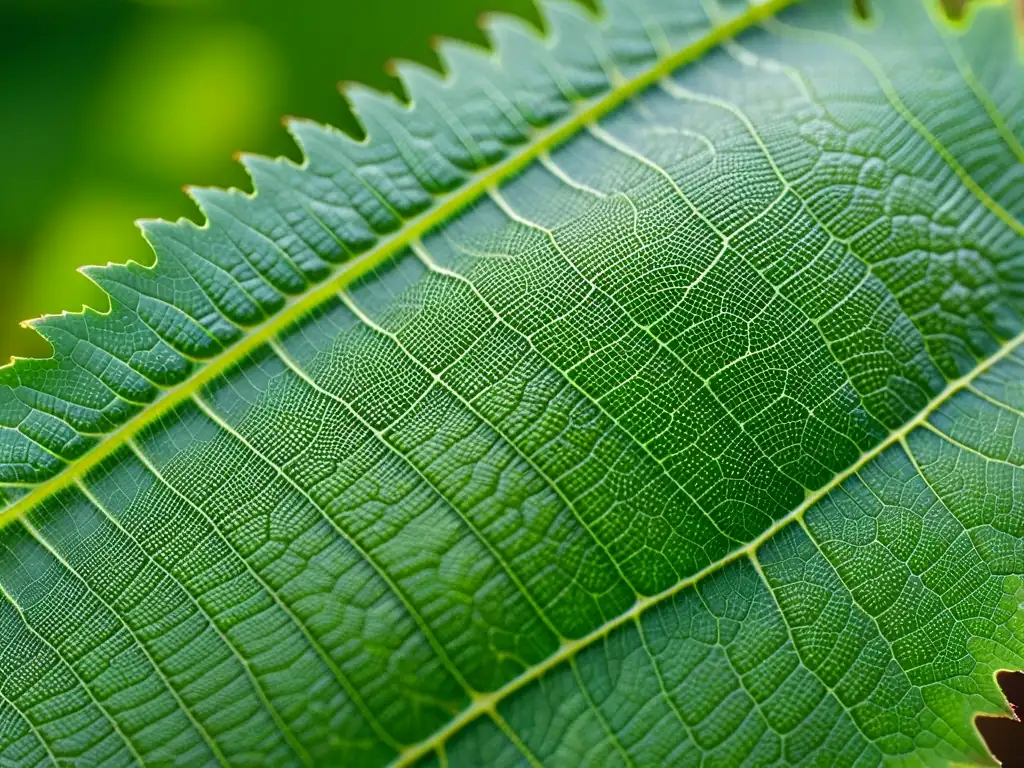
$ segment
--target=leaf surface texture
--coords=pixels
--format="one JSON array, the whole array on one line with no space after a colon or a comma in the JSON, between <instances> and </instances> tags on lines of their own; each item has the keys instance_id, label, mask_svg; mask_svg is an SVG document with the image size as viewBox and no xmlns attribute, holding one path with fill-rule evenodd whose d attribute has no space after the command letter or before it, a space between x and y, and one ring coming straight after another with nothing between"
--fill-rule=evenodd
<instances>
[{"instance_id":1,"label":"leaf surface texture","mask_svg":"<svg viewBox=\"0 0 1024 768\"><path fill-rule=\"evenodd\" d=\"M9 763L574 765L923 764L989 760L971 717L1007 711L992 674L1024 665L1024 349L1024 72L1008 6L983 7L958 27L918 0L877 2L867 24L836 0L756 7L675 0L612 1L597 19L568 4L545 4L546 37L504 17L489 22L495 54L446 43L447 78L402 65L411 108L358 88L349 94L369 134L363 143L311 122L291 122L306 162L245 158L258 192L192 190L209 223L147 223L158 264L91 267L88 274L111 295L111 309L34 320L55 354L0 368L0 630L0 756Z\"/></svg>"}]
</instances>

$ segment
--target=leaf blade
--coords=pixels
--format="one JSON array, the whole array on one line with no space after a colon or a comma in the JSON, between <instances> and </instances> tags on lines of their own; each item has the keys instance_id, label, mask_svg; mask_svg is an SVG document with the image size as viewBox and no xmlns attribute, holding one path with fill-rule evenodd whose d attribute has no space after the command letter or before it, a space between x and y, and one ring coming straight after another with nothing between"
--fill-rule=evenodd
<instances>
[{"instance_id":1,"label":"leaf blade","mask_svg":"<svg viewBox=\"0 0 1024 768\"><path fill-rule=\"evenodd\" d=\"M990 674L998 664L1020 663L1020 540L1014 375L1018 365L1020 236L982 189L1000 178L949 129L892 102L874 73L820 57L818 26L836 24L838 5L791 10L783 22L811 28L803 43L781 42L774 24L744 31L549 151L447 221L347 282L336 297L321 288L315 310L267 335L140 426L126 443L79 463L79 484L41 502L29 497L0 533L4 609L39 585L73 608L60 629L41 600L10 621L11 635L38 634L108 723L92 737L80 726L71 745L53 737L55 704L34 711L23 699L43 684L35 676L12 708L50 754L124 746L155 762L171 747L149 728L159 696L184 702L166 715L207 734L225 763L273 753L281 762L487 761L652 763L773 756L786 762L986 759L969 716L1004 707ZM198 192L243 259L201 264L211 231L164 230L180 279L225 290L171 302L199 330L184 341L198 351L233 343L233 326L209 308L255 319L280 310L274 290L303 292L299 273L320 274L324 263L274 251L258 236L273 223L302 238L330 238L332 213L313 187L278 193L263 225L238 227L237 195ZM420 204L381 177L379 186L355 179L368 227L385 232ZM438 151L456 168L486 158L479 122L456 122L438 140ZM531 121L558 113L552 95L594 86L578 72L523 94ZM143 668L159 692L120 688L93 674L94 658L126 679ZM516 63L518 86L541 82L546 55ZM376 122L398 131L389 106L360 98ZM648 35L652 47L693 31L686 23ZM442 165L423 163L416 177L444 187ZM137 274L114 269L116 291L138 291ZM521 30L498 25L507 50L523 45ZM285 165L250 161L265 181ZM981 100L956 106L993 118ZM103 570L124 551L132 568ZM152 299L173 297L169 280Z\"/></svg>"}]
</instances>

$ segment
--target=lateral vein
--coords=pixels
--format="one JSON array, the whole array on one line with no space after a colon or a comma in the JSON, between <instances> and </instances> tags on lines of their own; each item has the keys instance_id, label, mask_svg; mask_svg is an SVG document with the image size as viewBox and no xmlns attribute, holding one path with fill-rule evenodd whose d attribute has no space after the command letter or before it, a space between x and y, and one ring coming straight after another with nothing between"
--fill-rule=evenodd
<instances>
[{"instance_id":1,"label":"lateral vein","mask_svg":"<svg viewBox=\"0 0 1024 768\"><path fill-rule=\"evenodd\" d=\"M967 374L951 382L919 413L872 449L862 454L859 459L821 488L808 495L802 503L776 522L748 544L734 550L723 558L659 593L639 598L631 608L580 638L564 642L554 654L495 691L475 697L471 705L428 739L404 750L392 764L395 768L412 765L418 758L435 749L477 717L494 710L501 701L628 622L636 620L649 609L669 599L713 573L739 559L755 555L757 550L783 528L795 521L802 520L806 511L887 449L897 444L918 427L925 425L929 416L942 404L959 391L966 389L976 378L1010 355L1024 340L1023 331L990 357L981 362Z\"/></svg>"},{"instance_id":2,"label":"lateral vein","mask_svg":"<svg viewBox=\"0 0 1024 768\"><path fill-rule=\"evenodd\" d=\"M338 272L304 294L289 300L278 313L263 322L180 384L162 391L145 410L110 433L86 453L52 478L39 484L0 513L0 527L22 515L47 497L73 484L74 480L99 464L143 429L187 400L246 356L312 310L335 296L340 289L384 263L416 239L456 215L492 187L509 178L552 149L684 64L697 59L704 53L748 28L777 14L797 0L768 0L731 20L713 28L701 39L661 59L629 80L616 80L603 95L584 102L566 119L537 132L523 149L472 178L462 187L438 199L437 205L428 213L409 221L394 234L372 249L341 266Z\"/></svg>"}]
</instances>

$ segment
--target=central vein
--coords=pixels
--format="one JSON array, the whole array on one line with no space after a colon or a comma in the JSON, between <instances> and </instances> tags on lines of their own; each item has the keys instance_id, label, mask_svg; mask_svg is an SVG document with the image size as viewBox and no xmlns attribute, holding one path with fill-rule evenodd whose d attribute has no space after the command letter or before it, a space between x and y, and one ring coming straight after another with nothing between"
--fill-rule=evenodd
<instances>
[{"instance_id":1,"label":"central vein","mask_svg":"<svg viewBox=\"0 0 1024 768\"><path fill-rule=\"evenodd\" d=\"M584 102L566 118L535 134L532 141L517 153L477 175L457 190L441 198L430 211L408 222L394 234L375 247L344 265L324 282L302 295L291 299L277 314L249 331L247 335L221 355L208 362L187 380L176 386L164 389L146 409L109 434L86 454L53 478L33 487L30 492L0 512L0 527L22 515L53 494L70 486L79 478L110 456L144 428L192 397L210 382L215 380L251 352L275 338L286 328L318 306L336 296L339 289L370 272L417 239L466 208L493 187L517 173L552 149L686 63L697 59L708 50L748 28L777 14L796 0L769 0L745 13L716 27L693 44L667 55L649 68L628 79L618 81L604 94Z\"/></svg>"},{"instance_id":2,"label":"central vein","mask_svg":"<svg viewBox=\"0 0 1024 768\"><path fill-rule=\"evenodd\" d=\"M828 484L808 495L803 502L749 543L732 551L726 556L661 592L651 596L639 597L630 609L610 620L581 638L564 641L557 651L539 664L531 668L493 692L475 695L471 704L427 740L403 750L395 761L394 766L410 765L445 741L477 717L494 711L498 703L589 646L606 637L614 630L637 619L650 608L667 600L714 572L739 559L753 555L761 546L787 525L802 518L809 509L886 450L904 440L908 434L922 425L937 408L958 392L969 387L974 380L1009 355L1024 342L1024 332L1010 340L993 355L980 363L966 375L949 383L922 411L876 446L863 454L855 463L835 476Z\"/></svg>"}]
</instances>

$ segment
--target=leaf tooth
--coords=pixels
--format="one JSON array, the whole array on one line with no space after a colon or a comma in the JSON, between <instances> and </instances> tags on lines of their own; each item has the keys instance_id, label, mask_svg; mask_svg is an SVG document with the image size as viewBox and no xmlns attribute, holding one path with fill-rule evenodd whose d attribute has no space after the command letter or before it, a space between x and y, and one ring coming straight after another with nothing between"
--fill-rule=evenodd
<instances>
[{"instance_id":1,"label":"leaf tooth","mask_svg":"<svg viewBox=\"0 0 1024 768\"><path fill-rule=\"evenodd\" d=\"M478 19L478 24L499 54L506 53L509 47L513 47L517 43L525 43L532 46L546 47L549 39L546 33L521 17L506 13L499 12L495 13L483 13Z\"/></svg>"},{"instance_id":2,"label":"leaf tooth","mask_svg":"<svg viewBox=\"0 0 1024 768\"><path fill-rule=\"evenodd\" d=\"M158 392L159 383L146 377L146 373L117 355L115 349L103 343L103 339L91 338L82 332L115 309L112 302L107 311L101 312L85 305L80 312L63 311L58 315L46 315L24 323L23 327L30 328L51 345L54 355L68 359L85 374L101 382L103 386L123 401L122 405L94 402L90 408L94 412L89 419L71 425L77 430L96 432L111 428L118 422L117 412L126 417L134 407L151 402ZM80 357L74 353L84 339L89 345L89 351ZM57 394L44 383L41 390L51 395ZM114 417L114 425L107 419ZM87 414L79 413L80 419ZM39 402L36 407L45 405Z\"/></svg>"},{"instance_id":3,"label":"leaf tooth","mask_svg":"<svg viewBox=\"0 0 1024 768\"><path fill-rule=\"evenodd\" d=\"M45 314L22 321L19 326L34 332L51 345L54 353L58 353L69 349L70 345L66 343L66 334L60 329L60 324L69 318L78 315L85 315L87 310L92 309L83 303L80 311L63 310L58 314ZM103 313L92 310L93 315L99 315Z\"/></svg>"},{"instance_id":4,"label":"leaf tooth","mask_svg":"<svg viewBox=\"0 0 1024 768\"><path fill-rule=\"evenodd\" d=\"M303 164L297 168L302 172L310 167L315 158L317 143L326 139L332 142L339 142L344 150L350 150L362 143L350 134L332 126L322 124L306 118L290 117L285 125L289 133L303 154ZM254 172L255 164L246 167L250 173Z\"/></svg>"},{"instance_id":5,"label":"leaf tooth","mask_svg":"<svg viewBox=\"0 0 1024 768\"><path fill-rule=\"evenodd\" d=\"M243 162L243 166L254 181L254 191L250 193L233 187L227 189L214 186L188 185L185 189L187 194L204 216L204 223L199 228L203 229L214 227L216 218L213 212L218 207L222 208L229 207L233 200L239 198L250 201L254 199L258 191L258 187L255 176L247 163ZM254 160L260 156L251 156Z\"/></svg>"},{"instance_id":6,"label":"leaf tooth","mask_svg":"<svg viewBox=\"0 0 1024 768\"><path fill-rule=\"evenodd\" d=\"M84 303L81 306L79 310L62 310L58 313L44 313L39 316L22 321L20 327L34 331L56 347L60 347L52 332L55 327L71 318L82 316L88 316L99 317L110 313L110 295L103 292L108 301L108 306L102 309L96 308ZM86 278L93 282L88 276L83 274Z\"/></svg>"},{"instance_id":7,"label":"leaf tooth","mask_svg":"<svg viewBox=\"0 0 1024 768\"><path fill-rule=\"evenodd\" d=\"M494 69L498 62L497 54L490 48L460 39L443 36L434 36L431 40L431 46L437 55L443 70L449 79L454 79L464 72L470 72L482 66Z\"/></svg>"},{"instance_id":8,"label":"leaf tooth","mask_svg":"<svg viewBox=\"0 0 1024 768\"><path fill-rule=\"evenodd\" d=\"M423 64L405 59L391 58L385 64L385 72L398 80L409 103L414 103L419 92L426 94L432 94L450 87L451 72L446 76Z\"/></svg>"},{"instance_id":9,"label":"leaf tooth","mask_svg":"<svg viewBox=\"0 0 1024 768\"><path fill-rule=\"evenodd\" d=\"M368 125L372 118L390 116L408 112L407 106L401 103L394 94L381 91L361 83L353 81L343 81L338 84L339 91L352 111L353 115L367 135L363 143L368 143L372 141Z\"/></svg>"},{"instance_id":10,"label":"leaf tooth","mask_svg":"<svg viewBox=\"0 0 1024 768\"><path fill-rule=\"evenodd\" d=\"M569 23L578 24L582 23L593 29L599 21L599 17L591 9L571 0L535 0L541 17L544 21L545 29L550 37L557 37L558 25Z\"/></svg>"},{"instance_id":11,"label":"leaf tooth","mask_svg":"<svg viewBox=\"0 0 1024 768\"><path fill-rule=\"evenodd\" d=\"M196 206L203 218L203 223L199 228L204 228L208 226L210 217L205 202L207 191L213 188L205 188L198 185L187 184L182 186L182 191Z\"/></svg>"},{"instance_id":12,"label":"leaf tooth","mask_svg":"<svg viewBox=\"0 0 1024 768\"><path fill-rule=\"evenodd\" d=\"M46 313L36 317L25 319L19 323L19 327L34 332L44 340L50 344L55 353L58 349L58 345L55 340L58 336L52 332L54 322L69 314L83 314L86 307L83 303L81 312L77 312L67 310L63 310L58 314Z\"/></svg>"}]
</instances>

